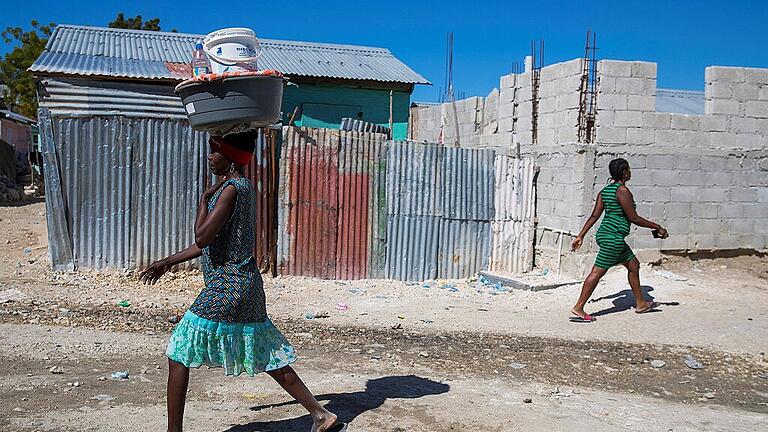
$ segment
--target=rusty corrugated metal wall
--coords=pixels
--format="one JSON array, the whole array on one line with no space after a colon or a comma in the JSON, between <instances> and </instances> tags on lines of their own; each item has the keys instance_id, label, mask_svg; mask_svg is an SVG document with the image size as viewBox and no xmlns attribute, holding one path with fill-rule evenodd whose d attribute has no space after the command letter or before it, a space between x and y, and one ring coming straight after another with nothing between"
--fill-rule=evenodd
<instances>
[{"instance_id":1,"label":"rusty corrugated metal wall","mask_svg":"<svg viewBox=\"0 0 768 432\"><path fill-rule=\"evenodd\" d=\"M284 138L281 162L279 217L278 263L282 273L332 279L359 279L378 276L383 270L383 249L385 242L382 230L382 199L384 183L382 177L385 167L385 135L366 132L287 127L283 131Z\"/></svg>"},{"instance_id":2,"label":"rusty corrugated metal wall","mask_svg":"<svg viewBox=\"0 0 768 432\"><path fill-rule=\"evenodd\" d=\"M256 237L254 256L261 271L265 273L270 272L273 276L277 276L277 205L278 183L278 162L277 151L279 130L271 129L260 129L254 151L254 156L247 167L245 173L251 181L256 191L256 219L255 223Z\"/></svg>"}]
</instances>

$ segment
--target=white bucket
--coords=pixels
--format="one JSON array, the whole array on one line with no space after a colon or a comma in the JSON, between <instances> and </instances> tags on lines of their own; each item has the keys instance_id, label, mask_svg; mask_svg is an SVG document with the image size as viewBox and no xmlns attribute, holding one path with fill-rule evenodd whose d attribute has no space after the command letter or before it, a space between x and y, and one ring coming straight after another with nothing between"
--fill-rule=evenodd
<instances>
[{"instance_id":1,"label":"white bucket","mask_svg":"<svg viewBox=\"0 0 768 432\"><path fill-rule=\"evenodd\" d=\"M256 61L262 52L257 38L253 30L246 28L229 28L212 32L206 36L203 43L205 51L210 61L212 73L217 73L258 70Z\"/></svg>"}]
</instances>

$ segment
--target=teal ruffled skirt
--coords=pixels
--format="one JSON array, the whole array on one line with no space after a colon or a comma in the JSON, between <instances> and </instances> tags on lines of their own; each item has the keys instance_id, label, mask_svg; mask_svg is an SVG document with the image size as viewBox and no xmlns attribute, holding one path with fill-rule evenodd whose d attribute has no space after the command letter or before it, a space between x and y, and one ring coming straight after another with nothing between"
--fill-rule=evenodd
<instances>
[{"instance_id":1,"label":"teal ruffled skirt","mask_svg":"<svg viewBox=\"0 0 768 432\"><path fill-rule=\"evenodd\" d=\"M269 319L256 323L223 323L202 318L189 310L175 327L169 341L166 354L172 360L194 369L204 364L210 367L223 367L225 374L235 376L245 373L252 376L260 372L276 370L291 364L298 359L291 345Z\"/></svg>"}]
</instances>

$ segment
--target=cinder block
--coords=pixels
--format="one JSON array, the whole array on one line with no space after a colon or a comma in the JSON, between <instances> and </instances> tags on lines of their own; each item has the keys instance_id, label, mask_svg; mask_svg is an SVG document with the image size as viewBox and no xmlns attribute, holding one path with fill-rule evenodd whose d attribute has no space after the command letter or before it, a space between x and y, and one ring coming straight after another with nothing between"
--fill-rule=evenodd
<instances>
[{"instance_id":1,"label":"cinder block","mask_svg":"<svg viewBox=\"0 0 768 432\"><path fill-rule=\"evenodd\" d=\"M692 250L715 250L715 235L710 235L700 234L692 237L693 243Z\"/></svg>"},{"instance_id":2,"label":"cinder block","mask_svg":"<svg viewBox=\"0 0 768 432\"><path fill-rule=\"evenodd\" d=\"M752 100L746 102L746 109L745 113L748 117L763 118L768 118L768 101L756 101Z\"/></svg>"},{"instance_id":3,"label":"cinder block","mask_svg":"<svg viewBox=\"0 0 768 432\"><path fill-rule=\"evenodd\" d=\"M609 144L622 144L626 143L627 139L627 127L621 127L599 126L596 132L596 138L597 142Z\"/></svg>"},{"instance_id":4,"label":"cinder block","mask_svg":"<svg viewBox=\"0 0 768 432\"><path fill-rule=\"evenodd\" d=\"M665 217L670 218L686 218L691 216L692 212L692 204L685 202L677 202L673 199L670 200L672 201L664 206L665 212Z\"/></svg>"},{"instance_id":5,"label":"cinder block","mask_svg":"<svg viewBox=\"0 0 768 432\"><path fill-rule=\"evenodd\" d=\"M727 116L709 115L704 115L699 117L699 126L700 130L705 131L727 131Z\"/></svg>"},{"instance_id":6,"label":"cinder block","mask_svg":"<svg viewBox=\"0 0 768 432\"><path fill-rule=\"evenodd\" d=\"M736 182L736 179L733 173L727 172L711 172L705 177L706 181L705 186L723 186L721 187L735 186Z\"/></svg>"},{"instance_id":7,"label":"cinder block","mask_svg":"<svg viewBox=\"0 0 768 432\"><path fill-rule=\"evenodd\" d=\"M547 97L549 98L544 98L540 100L539 107L539 113L541 114L550 113L555 111L557 107L557 102L556 98L552 97Z\"/></svg>"},{"instance_id":8,"label":"cinder block","mask_svg":"<svg viewBox=\"0 0 768 432\"><path fill-rule=\"evenodd\" d=\"M672 234L672 231L670 231L672 237L668 238L661 242L661 249L669 251L684 251L689 249L689 239L687 235L687 231L683 232L683 234Z\"/></svg>"},{"instance_id":9,"label":"cinder block","mask_svg":"<svg viewBox=\"0 0 768 432\"><path fill-rule=\"evenodd\" d=\"M644 80L640 78L636 78L616 77L616 88L614 93L618 94L635 95L646 95L644 91L645 89L644 84Z\"/></svg>"},{"instance_id":10,"label":"cinder block","mask_svg":"<svg viewBox=\"0 0 768 432\"><path fill-rule=\"evenodd\" d=\"M657 64L652 62L645 62L637 61L632 64L632 77L652 78L656 79L657 75Z\"/></svg>"},{"instance_id":11,"label":"cinder block","mask_svg":"<svg viewBox=\"0 0 768 432\"><path fill-rule=\"evenodd\" d=\"M723 188L710 187L700 190L699 197L699 202L721 202L726 201L726 195L727 189Z\"/></svg>"},{"instance_id":12,"label":"cinder block","mask_svg":"<svg viewBox=\"0 0 768 432\"><path fill-rule=\"evenodd\" d=\"M763 203L768 203L768 184L763 187L755 188L758 196L758 202ZM765 216L768 218L768 215Z\"/></svg>"},{"instance_id":13,"label":"cinder block","mask_svg":"<svg viewBox=\"0 0 768 432\"><path fill-rule=\"evenodd\" d=\"M557 97L557 104L558 110L578 109L580 104L580 98L578 92L572 92L568 93L562 94Z\"/></svg>"},{"instance_id":14,"label":"cinder block","mask_svg":"<svg viewBox=\"0 0 768 432\"><path fill-rule=\"evenodd\" d=\"M750 188L743 188L730 189L729 196L730 201L737 202L753 202L757 201L758 195L756 189Z\"/></svg>"},{"instance_id":15,"label":"cinder block","mask_svg":"<svg viewBox=\"0 0 768 432\"><path fill-rule=\"evenodd\" d=\"M759 203L756 202L752 203L746 203L744 206L744 218L751 219L765 219L768 214L768 204L764 203Z\"/></svg>"},{"instance_id":16,"label":"cinder block","mask_svg":"<svg viewBox=\"0 0 768 432\"><path fill-rule=\"evenodd\" d=\"M740 148L751 149L757 149L762 147L762 136L755 134L736 134L736 146Z\"/></svg>"},{"instance_id":17,"label":"cinder block","mask_svg":"<svg viewBox=\"0 0 768 432\"><path fill-rule=\"evenodd\" d=\"M702 171L687 171L684 173L685 177L685 184L695 186L705 186L708 184L707 173Z\"/></svg>"},{"instance_id":18,"label":"cinder block","mask_svg":"<svg viewBox=\"0 0 768 432\"><path fill-rule=\"evenodd\" d=\"M677 170L649 170L653 184L663 187L668 187L680 185L684 179Z\"/></svg>"},{"instance_id":19,"label":"cinder block","mask_svg":"<svg viewBox=\"0 0 768 432\"><path fill-rule=\"evenodd\" d=\"M723 234L715 237L715 247L718 249L727 250L732 249L736 249L741 247L740 241L740 237L738 236L726 234Z\"/></svg>"},{"instance_id":20,"label":"cinder block","mask_svg":"<svg viewBox=\"0 0 768 432\"><path fill-rule=\"evenodd\" d=\"M675 157L668 155L663 155L656 154L652 155L647 155L646 160L646 167L654 169L671 169L674 167Z\"/></svg>"},{"instance_id":21,"label":"cinder block","mask_svg":"<svg viewBox=\"0 0 768 432\"><path fill-rule=\"evenodd\" d=\"M731 132L709 132L710 144L711 147L720 148L730 148L736 146L736 134Z\"/></svg>"},{"instance_id":22,"label":"cinder block","mask_svg":"<svg viewBox=\"0 0 768 432\"><path fill-rule=\"evenodd\" d=\"M583 74L583 59L580 58L560 63L560 72L561 72L560 76L563 77L579 76Z\"/></svg>"},{"instance_id":23,"label":"cinder block","mask_svg":"<svg viewBox=\"0 0 768 432\"><path fill-rule=\"evenodd\" d=\"M714 114L737 115L739 114L739 101L720 99L714 99L712 100L707 100L705 103L705 114Z\"/></svg>"},{"instance_id":24,"label":"cinder block","mask_svg":"<svg viewBox=\"0 0 768 432\"><path fill-rule=\"evenodd\" d=\"M738 84L732 84L731 86L733 98L738 101L751 101L759 99L759 87L757 84L747 83L742 83Z\"/></svg>"},{"instance_id":25,"label":"cinder block","mask_svg":"<svg viewBox=\"0 0 768 432\"><path fill-rule=\"evenodd\" d=\"M762 118L764 119L755 119L757 124L756 127L758 135L759 134L764 136L768 136L768 119Z\"/></svg>"},{"instance_id":26,"label":"cinder block","mask_svg":"<svg viewBox=\"0 0 768 432\"><path fill-rule=\"evenodd\" d=\"M733 96L733 94L730 83L716 82L710 82L705 85L705 100L718 99L731 99Z\"/></svg>"},{"instance_id":27,"label":"cinder block","mask_svg":"<svg viewBox=\"0 0 768 432\"><path fill-rule=\"evenodd\" d=\"M719 219L699 219L698 217L693 226L694 232L698 234L711 235L718 235L722 234L722 228Z\"/></svg>"},{"instance_id":28,"label":"cinder block","mask_svg":"<svg viewBox=\"0 0 768 432\"><path fill-rule=\"evenodd\" d=\"M600 94L597 98L597 106L599 110L628 110L628 100L627 95L623 94Z\"/></svg>"},{"instance_id":29,"label":"cinder block","mask_svg":"<svg viewBox=\"0 0 768 432\"><path fill-rule=\"evenodd\" d=\"M614 125L617 127L642 127L643 121L643 113L638 111L616 111L615 116Z\"/></svg>"},{"instance_id":30,"label":"cinder block","mask_svg":"<svg viewBox=\"0 0 768 432\"><path fill-rule=\"evenodd\" d=\"M655 111L655 107L656 101L655 96L641 95L628 95L628 109L631 110L651 112Z\"/></svg>"},{"instance_id":31,"label":"cinder block","mask_svg":"<svg viewBox=\"0 0 768 432\"><path fill-rule=\"evenodd\" d=\"M632 144L636 144L640 145L651 144L654 142L655 135L653 129L639 128L627 128L627 143Z\"/></svg>"},{"instance_id":32,"label":"cinder block","mask_svg":"<svg viewBox=\"0 0 768 432\"><path fill-rule=\"evenodd\" d=\"M672 129L685 130L699 130L699 117L701 116L694 115L676 114L672 114L671 119L671 125Z\"/></svg>"},{"instance_id":33,"label":"cinder block","mask_svg":"<svg viewBox=\"0 0 768 432\"><path fill-rule=\"evenodd\" d=\"M765 101L768 100L768 85L762 85L759 92L759 100Z\"/></svg>"},{"instance_id":34,"label":"cinder block","mask_svg":"<svg viewBox=\"0 0 768 432\"><path fill-rule=\"evenodd\" d=\"M664 224L664 228L665 228L669 231L671 235L676 236L687 234L690 230L690 213L686 215L679 218L667 219Z\"/></svg>"},{"instance_id":35,"label":"cinder block","mask_svg":"<svg viewBox=\"0 0 768 432\"><path fill-rule=\"evenodd\" d=\"M698 198L698 192L699 188L690 186L679 186L671 188L671 198L672 202L693 203L697 202Z\"/></svg>"},{"instance_id":36,"label":"cinder block","mask_svg":"<svg viewBox=\"0 0 768 432\"><path fill-rule=\"evenodd\" d=\"M748 219L743 219L741 215L730 219L733 219L727 221L728 225L728 231L731 233L749 234L754 232L755 225L755 221ZM742 205L736 205L734 208L741 209Z\"/></svg>"},{"instance_id":37,"label":"cinder block","mask_svg":"<svg viewBox=\"0 0 768 432\"><path fill-rule=\"evenodd\" d=\"M632 66L633 62L610 60L602 60L598 62L597 69L598 75L604 76L632 77Z\"/></svg>"},{"instance_id":38,"label":"cinder block","mask_svg":"<svg viewBox=\"0 0 768 432\"><path fill-rule=\"evenodd\" d=\"M740 218L744 216L744 210L741 204L732 202L722 203L717 205L717 217L721 219L736 219Z\"/></svg>"},{"instance_id":39,"label":"cinder block","mask_svg":"<svg viewBox=\"0 0 768 432\"><path fill-rule=\"evenodd\" d=\"M499 110L499 118L501 118L512 117L515 113L515 105L511 103L506 103L508 104L504 104L500 105Z\"/></svg>"},{"instance_id":40,"label":"cinder block","mask_svg":"<svg viewBox=\"0 0 768 432\"><path fill-rule=\"evenodd\" d=\"M515 85L517 77L517 75L513 74L508 74L510 75L505 75L500 77L500 87L501 89L508 88L513 88Z\"/></svg>"},{"instance_id":41,"label":"cinder block","mask_svg":"<svg viewBox=\"0 0 768 432\"><path fill-rule=\"evenodd\" d=\"M736 67L710 66L705 69L705 81L710 82L719 81L736 83L745 82L745 77L744 68Z\"/></svg>"},{"instance_id":42,"label":"cinder block","mask_svg":"<svg viewBox=\"0 0 768 432\"><path fill-rule=\"evenodd\" d=\"M643 115L643 128L664 129L669 129L671 126L671 114L667 113L645 112Z\"/></svg>"},{"instance_id":43,"label":"cinder block","mask_svg":"<svg viewBox=\"0 0 768 432\"><path fill-rule=\"evenodd\" d=\"M682 170L697 170L701 169L701 164L700 157L696 155L677 155L673 158L674 162L674 168Z\"/></svg>"},{"instance_id":44,"label":"cinder block","mask_svg":"<svg viewBox=\"0 0 768 432\"><path fill-rule=\"evenodd\" d=\"M712 172L725 170L727 167L727 161L725 157L709 156L701 156L701 166L704 171L712 173Z\"/></svg>"},{"instance_id":45,"label":"cinder block","mask_svg":"<svg viewBox=\"0 0 768 432\"><path fill-rule=\"evenodd\" d=\"M744 68L745 78L746 82L751 82L759 84L768 84L768 69L764 68Z\"/></svg>"},{"instance_id":46,"label":"cinder block","mask_svg":"<svg viewBox=\"0 0 768 432\"><path fill-rule=\"evenodd\" d=\"M697 219L697 223L701 219L717 219L717 206L709 203L693 203L692 213L693 217ZM714 234L713 232L708 234Z\"/></svg>"}]
</instances>

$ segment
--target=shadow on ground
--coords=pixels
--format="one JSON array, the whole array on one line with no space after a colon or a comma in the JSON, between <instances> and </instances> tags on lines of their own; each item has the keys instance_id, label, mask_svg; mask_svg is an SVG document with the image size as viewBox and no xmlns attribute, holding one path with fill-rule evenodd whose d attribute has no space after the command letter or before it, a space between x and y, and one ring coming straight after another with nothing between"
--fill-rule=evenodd
<instances>
[{"instance_id":1,"label":"shadow on ground","mask_svg":"<svg viewBox=\"0 0 768 432\"><path fill-rule=\"evenodd\" d=\"M612 299L613 306L591 314L594 317L602 316L626 311L635 307L635 300L633 295L631 289L626 289L617 293L590 300L590 303L598 302L604 300L608 300ZM655 289L650 286L641 286L641 289L646 299L651 301L655 301L654 296L649 293ZM678 306L680 302L655 302L660 306ZM657 310L650 311L646 313L652 313L661 312L661 308Z\"/></svg>"},{"instance_id":2,"label":"shadow on ground","mask_svg":"<svg viewBox=\"0 0 768 432\"><path fill-rule=\"evenodd\" d=\"M321 395L317 396L318 401L329 401L325 405L326 409L337 414L340 421L347 423L353 422L355 418L366 412L381 407L387 399L413 399L431 395L437 395L446 393L451 389L449 385L412 375L407 376L393 376L367 380L365 390L356 392ZM231 427L224 432L289 432L298 431L305 432L311 429L312 421L308 414L298 418L273 421L260 421ZM283 403L257 406L250 408L254 411L258 411L296 404L298 402L292 401Z\"/></svg>"}]
</instances>

